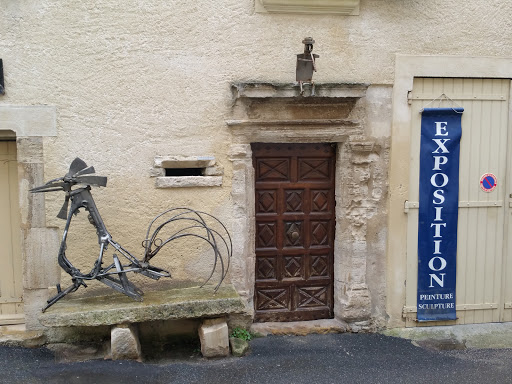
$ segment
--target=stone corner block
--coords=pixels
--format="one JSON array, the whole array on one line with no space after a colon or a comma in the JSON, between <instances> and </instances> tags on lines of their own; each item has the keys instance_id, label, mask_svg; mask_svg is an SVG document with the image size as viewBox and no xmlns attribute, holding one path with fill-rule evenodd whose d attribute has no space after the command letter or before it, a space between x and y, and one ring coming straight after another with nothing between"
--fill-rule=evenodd
<instances>
[{"instance_id":1,"label":"stone corner block","mask_svg":"<svg viewBox=\"0 0 512 384\"><path fill-rule=\"evenodd\" d=\"M47 288L43 289L24 289L23 296L24 305L25 321L26 329L30 331L35 330L40 330L45 329L45 326L40 322L39 318L41 314L41 309L46 305L48 298L48 289Z\"/></svg>"},{"instance_id":2,"label":"stone corner block","mask_svg":"<svg viewBox=\"0 0 512 384\"><path fill-rule=\"evenodd\" d=\"M338 316L345 322L354 322L367 320L371 318L371 300L369 292L365 285L356 285L347 290L345 300L341 307L341 312Z\"/></svg>"},{"instance_id":3,"label":"stone corner block","mask_svg":"<svg viewBox=\"0 0 512 384\"><path fill-rule=\"evenodd\" d=\"M58 230L54 228L32 228L27 231L25 246L25 263L24 286L27 289L44 289L50 286L54 286L60 282L60 269L57 260L60 240Z\"/></svg>"},{"instance_id":4,"label":"stone corner block","mask_svg":"<svg viewBox=\"0 0 512 384\"><path fill-rule=\"evenodd\" d=\"M249 345L248 341L237 338L231 337L229 340L233 356L240 357L244 356L248 351L249 349Z\"/></svg>"},{"instance_id":5,"label":"stone corner block","mask_svg":"<svg viewBox=\"0 0 512 384\"><path fill-rule=\"evenodd\" d=\"M204 357L224 357L229 355L229 345L228 328L226 320L223 318L219 318L215 319L210 319L204 320L199 330L199 334L201 345L201 352Z\"/></svg>"},{"instance_id":6,"label":"stone corner block","mask_svg":"<svg viewBox=\"0 0 512 384\"><path fill-rule=\"evenodd\" d=\"M128 325L122 324L113 326L111 330L111 354L112 360L136 360L140 361L142 360L140 343L137 330L133 325Z\"/></svg>"}]
</instances>

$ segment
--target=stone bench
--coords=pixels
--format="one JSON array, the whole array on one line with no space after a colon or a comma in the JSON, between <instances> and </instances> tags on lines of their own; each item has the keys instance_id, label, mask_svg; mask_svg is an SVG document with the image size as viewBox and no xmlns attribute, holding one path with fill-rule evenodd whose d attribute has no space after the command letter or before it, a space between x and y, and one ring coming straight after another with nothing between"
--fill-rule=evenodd
<instances>
[{"instance_id":1,"label":"stone bench","mask_svg":"<svg viewBox=\"0 0 512 384\"><path fill-rule=\"evenodd\" d=\"M202 319L202 323L199 329L199 336L201 343L201 351L204 357L228 356L229 352L228 327L226 321L226 317L232 314L242 314L246 312L245 306L234 288L229 285L224 285L215 293L212 287L175 288L155 291L146 291L143 302L137 302L123 295L115 293L90 297L81 297L70 295L55 304L39 317L40 323L47 327L78 327L111 326L111 353L113 359L141 359L141 350L137 330L134 324L158 320L171 320Z\"/></svg>"}]
</instances>

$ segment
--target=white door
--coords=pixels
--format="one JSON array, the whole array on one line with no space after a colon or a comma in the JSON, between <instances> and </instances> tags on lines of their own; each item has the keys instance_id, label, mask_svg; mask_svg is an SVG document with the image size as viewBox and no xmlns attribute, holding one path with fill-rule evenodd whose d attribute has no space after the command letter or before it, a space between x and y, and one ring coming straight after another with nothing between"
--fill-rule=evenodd
<instances>
[{"instance_id":1,"label":"white door","mask_svg":"<svg viewBox=\"0 0 512 384\"><path fill-rule=\"evenodd\" d=\"M457 282L456 287L457 321L425 323L420 325L464 324L507 321L512 321L512 279L507 278L512 273L512 244L507 248L507 239L511 238L512 230L508 224L512 213L511 204L511 157L509 152L512 142L508 127L510 80L496 79L449 79L415 78L410 98L412 107L411 138L411 162L409 196L404 208L408 215L406 300L404 311L407 326L419 325L416 320L418 213L419 185L419 154L421 117L420 110L424 107L447 107L452 105L450 101L429 103L444 93L457 104L465 108L462 117L462 134L460 154L458 235L457 252ZM488 172L497 176L497 188L488 194L480 188L480 178Z\"/></svg>"},{"instance_id":2,"label":"white door","mask_svg":"<svg viewBox=\"0 0 512 384\"><path fill-rule=\"evenodd\" d=\"M16 141L0 141L0 325L23 323L24 319L22 297L22 268L20 242L20 226L18 196L18 185L16 151Z\"/></svg>"}]
</instances>

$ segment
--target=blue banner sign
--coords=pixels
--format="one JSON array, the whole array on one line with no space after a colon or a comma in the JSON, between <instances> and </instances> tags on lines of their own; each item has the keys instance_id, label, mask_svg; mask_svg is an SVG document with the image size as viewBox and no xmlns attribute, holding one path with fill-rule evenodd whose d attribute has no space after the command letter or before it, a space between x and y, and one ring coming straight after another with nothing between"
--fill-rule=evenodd
<instances>
[{"instance_id":1,"label":"blue banner sign","mask_svg":"<svg viewBox=\"0 0 512 384\"><path fill-rule=\"evenodd\" d=\"M417 315L417 321L456 320L456 269L459 175L459 155L460 149L462 108L425 108L422 113L420 159L419 202Z\"/></svg>"}]
</instances>

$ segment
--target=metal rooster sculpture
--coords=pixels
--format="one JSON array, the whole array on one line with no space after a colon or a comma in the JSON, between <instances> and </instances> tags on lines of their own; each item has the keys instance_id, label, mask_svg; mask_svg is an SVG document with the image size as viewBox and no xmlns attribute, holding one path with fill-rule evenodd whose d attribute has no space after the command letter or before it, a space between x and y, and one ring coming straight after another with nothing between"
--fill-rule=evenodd
<instances>
[{"instance_id":1,"label":"metal rooster sculpture","mask_svg":"<svg viewBox=\"0 0 512 384\"><path fill-rule=\"evenodd\" d=\"M106 187L108 177L93 175L95 171L94 167L88 165L77 157L71 164L68 172L64 177L51 180L42 186L31 189L33 193L65 191L65 201L57 217L66 220L63 236L58 255L58 263L71 277L72 285L63 290L57 284L57 294L48 300L43 312L69 293L74 292L81 286L87 287L86 281L95 279L120 292L138 301L142 301L143 292L128 280L127 274L131 272L140 274L155 280L165 277L172 277L168 271L149 264L150 260L165 246L175 240L190 236L203 240L213 248L214 258L212 271L203 286L211 279L220 263L220 280L215 287L215 291L219 288L227 273L232 252L232 242L226 227L216 218L209 214L187 208L173 208L158 215L151 221L142 244L144 251L144 256L141 261L112 239L99 213L91 193L91 186ZM89 273L83 273L70 262L66 255L66 241L72 217L78 214L81 207L88 212L88 220L96 229L100 248L98 257ZM107 266L103 266L105 253L110 245L114 249L113 262ZM171 234L163 240L157 236L163 233L164 227L171 230Z\"/></svg>"}]
</instances>

